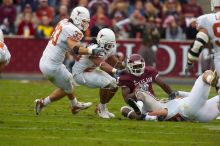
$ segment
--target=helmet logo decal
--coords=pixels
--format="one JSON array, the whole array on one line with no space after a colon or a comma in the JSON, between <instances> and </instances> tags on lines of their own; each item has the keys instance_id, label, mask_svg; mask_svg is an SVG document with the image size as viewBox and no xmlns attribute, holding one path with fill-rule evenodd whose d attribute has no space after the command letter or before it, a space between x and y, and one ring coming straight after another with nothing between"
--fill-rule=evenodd
<instances>
[{"instance_id":1,"label":"helmet logo decal","mask_svg":"<svg viewBox=\"0 0 220 146\"><path fill-rule=\"evenodd\" d=\"M100 37L101 38L105 35L101 34Z\"/></svg>"},{"instance_id":2,"label":"helmet logo decal","mask_svg":"<svg viewBox=\"0 0 220 146\"><path fill-rule=\"evenodd\" d=\"M81 13L80 11L77 11L77 12L78 17Z\"/></svg>"}]
</instances>

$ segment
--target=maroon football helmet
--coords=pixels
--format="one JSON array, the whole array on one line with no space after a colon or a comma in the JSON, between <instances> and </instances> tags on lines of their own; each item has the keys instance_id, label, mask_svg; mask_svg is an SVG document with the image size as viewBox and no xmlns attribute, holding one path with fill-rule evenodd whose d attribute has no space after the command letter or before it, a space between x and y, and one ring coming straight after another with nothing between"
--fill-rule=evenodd
<instances>
[{"instance_id":1,"label":"maroon football helmet","mask_svg":"<svg viewBox=\"0 0 220 146\"><path fill-rule=\"evenodd\" d=\"M143 74L144 72L145 66L145 62L142 56L138 54L133 54L128 58L127 59L126 66L129 72L134 75L137 76L139 76Z\"/></svg>"}]
</instances>

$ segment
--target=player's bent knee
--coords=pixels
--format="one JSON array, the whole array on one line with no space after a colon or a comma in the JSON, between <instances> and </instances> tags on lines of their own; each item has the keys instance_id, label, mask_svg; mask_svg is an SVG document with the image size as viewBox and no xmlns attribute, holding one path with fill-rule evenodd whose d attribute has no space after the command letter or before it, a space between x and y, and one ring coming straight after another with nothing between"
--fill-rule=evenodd
<instances>
[{"instance_id":1,"label":"player's bent knee","mask_svg":"<svg viewBox=\"0 0 220 146\"><path fill-rule=\"evenodd\" d=\"M64 92L68 94L72 94L73 91L71 87L71 90L70 88L68 89L64 89Z\"/></svg>"},{"instance_id":2,"label":"player's bent knee","mask_svg":"<svg viewBox=\"0 0 220 146\"><path fill-rule=\"evenodd\" d=\"M67 83L69 85L64 88L65 93L70 94L74 93L73 92L73 85L71 82Z\"/></svg>"}]
</instances>

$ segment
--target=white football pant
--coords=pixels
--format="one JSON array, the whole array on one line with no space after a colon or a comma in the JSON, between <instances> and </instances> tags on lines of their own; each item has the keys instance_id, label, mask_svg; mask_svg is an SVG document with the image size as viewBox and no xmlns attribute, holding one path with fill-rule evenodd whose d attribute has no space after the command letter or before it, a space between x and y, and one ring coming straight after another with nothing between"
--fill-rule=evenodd
<instances>
[{"instance_id":1,"label":"white football pant","mask_svg":"<svg viewBox=\"0 0 220 146\"><path fill-rule=\"evenodd\" d=\"M161 109L165 107L164 104L164 103L159 102L153 95L148 92L143 91L139 91L136 93L136 97L144 97L141 99L145 99L143 101L143 110L142 108L143 113L144 113L157 110Z\"/></svg>"},{"instance_id":2,"label":"white football pant","mask_svg":"<svg viewBox=\"0 0 220 146\"><path fill-rule=\"evenodd\" d=\"M186 97L180 100L180 107L179 114L184 116L185 117L190 120L202 122L208 122L215 119L218 115L220 111L219 112L218 106L220 101L219 96L216 96L208 100L208 96L210 91L210 86L203 82L205 81L202 80L202 76L199 76L199 77L196 81L188 97Z\"/></svg>"},{"instance_id":3,"label":"white football pant","mask_svg":"<svg viewBox=\"0 0 220 146\"><path fill-rule=\"evenodd\" d=\"M62 89L67 93L71 94L73 89L73 78L72 74L68 71L64 64L59 64L54 62L49 58L45 56L42 56L40 60L40 62L39 66L41 71L45 77L49 80L57 87Z\"/></svg>"},{"instance_id":4,"label":"white football pant","mask_svg":"<svg viewBox=\"0 0 220 146\"><path fill-rule=\"evenodd\" d=\"M115 78L114 78L104 71L95 69L96 70L94 70L90 72L85 72L78 74L73 75L73 76L75 80L78 84L85 85L91 88L103 88L107 87L109 88L113 88L117 87L116 80Z\"/></svg>"}]
</instances>

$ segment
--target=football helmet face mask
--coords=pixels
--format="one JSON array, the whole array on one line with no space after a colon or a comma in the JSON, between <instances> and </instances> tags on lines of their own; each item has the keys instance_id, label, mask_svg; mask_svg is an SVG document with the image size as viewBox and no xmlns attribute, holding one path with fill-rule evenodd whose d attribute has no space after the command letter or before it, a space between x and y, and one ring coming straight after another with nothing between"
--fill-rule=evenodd
<instances>
[{"instance_id":1,"label":"football helmet face mask","mask_svg":"<svg viewBox=\"0 0 220 146\"><path fill-rule=\"evenodd\" d=\"M215 7L220 7L220 0L211 0L211 11L214 11L215 9Z\"/></svg>"},{"instance_id":2,"label":"football helmet face mask","mask_svg":"<svg viewBox=\"0 0 220 146\"><path fill-rule=\"evenodd\" d=\"M4 42L4 36L2 30L0 28L0 42Z\"/></svg>"},{"instance_id":3,"label":"football helmet face mask","mask_svg":"<svg viewBox=\"0 0 220 146\"><path fill-rule=\"evenodd\" d=\"M77 7L72 10L70 18L73 20L73 24L78 28L81 30L86 31L89 26L90 18L90 14L87 8L79 6Z\"/></svg>"},{"instance_id":4,"label":"football helmet face mask","mask_svg":"<svg viewBox=\"0 0 220 146\"><path fill-rule=\"evenodd\" d=\"M127 59L126 63L126 67L128 71L132 74L136 76L139 76L143 74L144 72L145 66L145 62L142 56L138 54L133 54Z\"/></svg>"},{"instance_id":5,"label":"football helmet face mask","mask_svg":"<svg viewBox=\"0 0 220 146\"><path fill-rule=\"evenodd\" d=\"M116 48L116 41L114 32L110 29L106 28L104 28L100 30L98 34L96 39L98 44L99 44L101 48L104 48L107 52Z\"/></svg>"}]
</instances>

